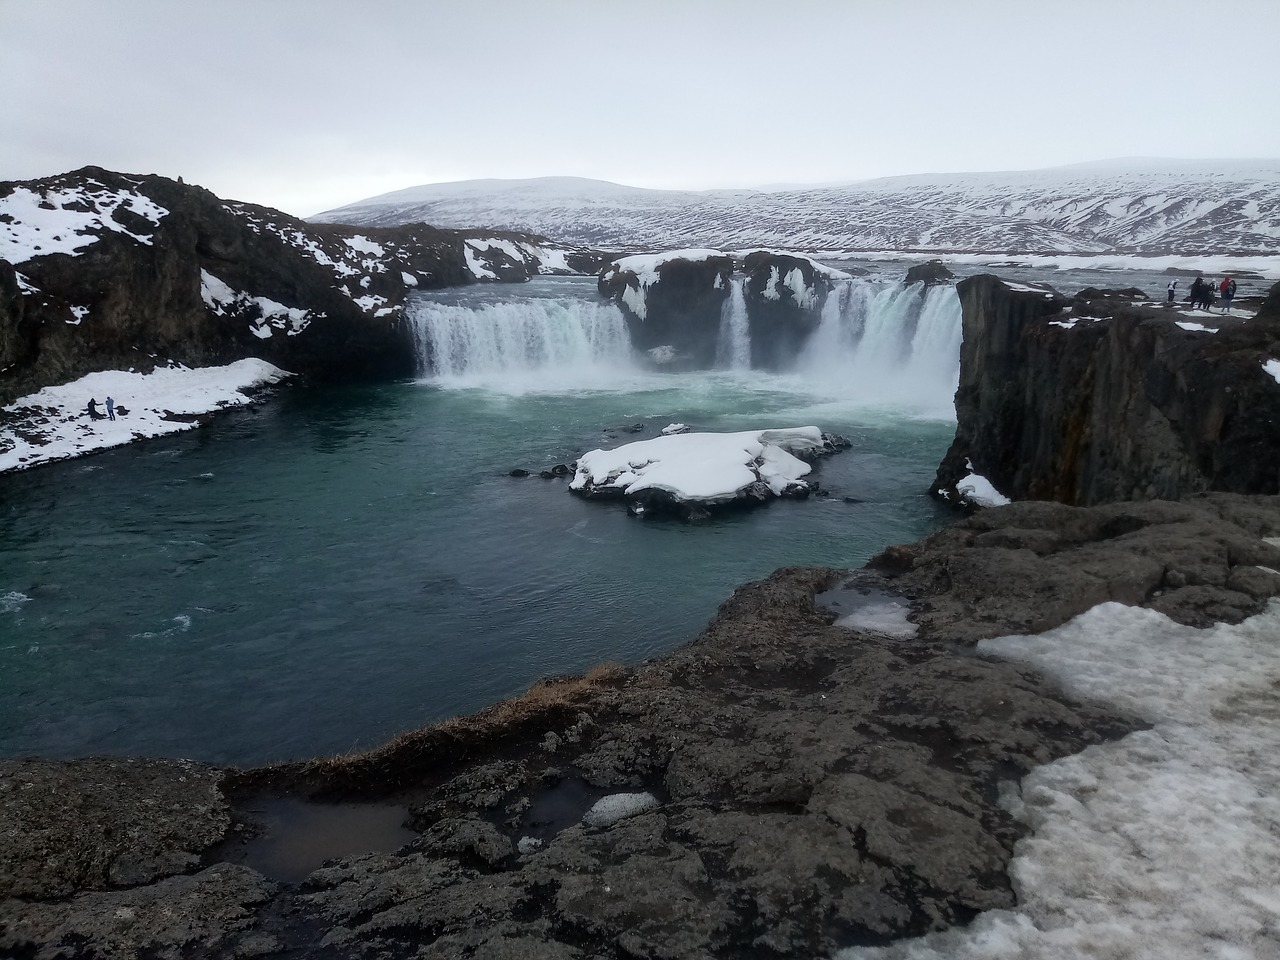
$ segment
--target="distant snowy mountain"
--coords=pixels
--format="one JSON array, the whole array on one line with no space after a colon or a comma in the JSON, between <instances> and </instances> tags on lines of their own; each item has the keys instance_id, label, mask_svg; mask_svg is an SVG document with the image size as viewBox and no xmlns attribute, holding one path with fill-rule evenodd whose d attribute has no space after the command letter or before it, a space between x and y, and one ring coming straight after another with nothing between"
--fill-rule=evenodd
<instances>
[{"instance_id":1,"label":"distant snowy mountain","mask_svg":"<svg viewBox=\"0 0 1280 960\"><path fill-rule=\"evenodd\" d=\"M696 246L738 249L762 246L820 252L881 250L995 253L1280 254L1280 160L1234 161L1186 161L1133 158L1032 171L914 175L809 189L690 191L652 190L581 178L464 181L412 187L318 214L313 221L378 226L423 222L442 227L485 227L538 233L568 243L620 250Z\"/></svg>"}]
</instances>

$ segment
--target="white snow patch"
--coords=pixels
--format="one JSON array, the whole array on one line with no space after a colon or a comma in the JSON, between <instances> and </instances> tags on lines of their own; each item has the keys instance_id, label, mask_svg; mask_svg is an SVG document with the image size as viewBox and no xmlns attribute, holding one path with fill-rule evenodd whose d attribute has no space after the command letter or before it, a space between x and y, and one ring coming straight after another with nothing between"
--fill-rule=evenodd
<instances>
[{"instance_id":1,"label":"white snow patch","mask_svg":"<svg viewBox=\"0 0 1280 960\"><path fill-rule=\"evenodd\" d=\"M98 241L100 231L107 230L126 235L143 244L151 245L152 236L134 233L111 217L117 209L126 209L156 225L169 212L148 198L133 191L114 191L99 185L87 185L76 188L50 189L42 194L20 186L7 196L0 199L0 211L11 219L0 223L0 258L17 265L37 257L58 253L74 255ZM88 208L84 210L66 209L72 205Z\"/></svg>"},{"instance_id":2,"label":"white snow patch","mask_svg":"<svg viewBox=\"0 0 1280 960\"><path fill-rule=\"evenodd\" d=\"M1182 626L1151 610L1106 603L1045 634L982 640L978 651L1023 660L1061 682L1075 697L1105 700L1145 718L1153 727L1036 769L1022 781L1020 794L1006 795L1008 807L1034 831L1016 845L1011 872L1019 908L985 913L967 927L881 948L854 948L838 953L839 960L975 960L995 957L1034 960L1149 958L1163 960L1241 959L1277 956L1280 909L1280 716L1275 693L1280 685L1280 602L1273 599L1265 611L1238 625L1221 624L1203 630Z\"/></svg>"},{"instance_id":3,"label":"white snow patch","mask_svg":"<svg viewBox=\"0 0 1280 960\"><path fill-rule=\"evenodd\" d=\"M372 312L384 306L387 302L386 298L377 295L367 294L358 298L353 298L353 303L365 312Z\"/></svg>"},{"instance_id":4,"label":"white snow patch","mask_svg":"<svg viewBox=\"0 0 1280 960\"><path fill-rule=\"evenodd\" d=\"M763 297L767 299L777 301L781 299L780 291L778 287L780 275L779 268L774 264L770 269L770 274L769 278L764 285L761 292Z\"/></svg>"},{"instance_id":5,"label":"white snow patch","mask_svg":"<svg viewBox=\"0 0 1280 960\"><path fill-rule=\"evenodd\" d=\"M484 279L497 280L498 276L483 263L476 255L476 250L473 246L473 241L465 241L463 249L464 255L468 268L476 279Z\"/></svg>"},{"instance_id":6,"label":"white snow patch","mask_svg":"<svg viewBox=\"0 0 1280 960\"><path fill-rule=\"evenodd\" d=\"M65 321L68 325L79 325L82 320L90 312L88 307L82 306L77 306L73 305L69 308L73 315L73 319Z\"/></svg>"},{"instance_id":7,"label":"white snow patch","mask_svg":"<svg viewBox=\"0 0 1280 960\"><path fill-rule=\"evenodd\" d=\"M638 289L629 285L624 287L622 295L623 302L639 319L644 320L647 316L647 305L646 286L642 284ZM654 349L663 349L659 347Z\"/></svg>"},{"instance_id":8,"label":"white snow patch","mask_svg":"<svg viewBox=\"0 0 1280 960\"><path fill-rule=\"evenodd\" d=\"M406 286L414 287L418 286L419 281L415 275L402 271L401 275L402 281Z\"/></svg>"},{"instance_id":9,"label":"white snow patch","mask_svg":"<svg viewBox=\"0 0 1280 960\"><path fill-rule=\"evenodd\" d=\"M916 636L917 625L909 621L910 606L890 599L869 602L846 616L835 621L836 626L873 631L900 638L910 638Z\"/></svg>"},{"instance_id":10,"label":"white snow patch","mask_svg":"<svg viewBox=\"0 0 1280 960\"><path fill-rule=\"evenodd\" d=\"M582 818L583 824L593 827L605 827L659 806L659 802L653 794L647 792L614 794L603 797L592 806Z\"/></svg>"},{"instance_id":11,"label":"white snow patch","mask_svg":"<svg viewBox=\"0 0 1280 960\"><path fill-rule=\"evenodd\" d=\"M1000 493L988 479L976 473L971 462L967 460L967 469L971 472L956 484L956 489L962 498L978 505L988 507L1005 505L1011 502L1009 498Z\"/></svg>"},{"instance_id":12,"label":"white snow patch","mask_svg":"<svg viewBox=\"0 0 1280 960\"><path fill-rule=\"evenodd\" d=\"M343 239L344 244L356 253L370 254L377 257L382 257L386 255L385 250L382 245L361 235L356 236Z\"/></svg>"},{"instance_id":13,"label":"white snow patch","mask_svg":"<svg viewBox=\"0 0 1280 960\"><path fill-rule=\"evenodd\" d=\"M682 423L675 422L668 425L660 430L661 435L668 435L686 433L691 429L686 425Z\"/></svg>"},{"instance_id":14,"label":"white snow patch","mask_svg":"<svg viewBox=\"0 0 1280 960\"><path fill-rule=\"evenodd\" d=\"M728 502L757 480L764 481L775 496L812 471L810 465L793 454L806 454L824 448L820 429L814 426L732 433L679 433L626 444L613 450L596 449L581 456L570 489L610 488L633 494L649 489L665 491L678 501Z\"/></svg>"},{"instance_id":15,"label":"white snow patch","mask_svg":"<svg viewBox=\"0 0 1280 960\"><path fill-rule=\"evenodd\" d=\"M1188 331L1193 331L1213 333L1219 332L1219 328L1211 328L1197 322L1181 321L1175 321L1176 325L1181 328Z\"/></svg>"},{"instance_id":16,"label":"white snow patch","mask_svg":"<svg viewBox=\"0 0 1280 960\"><path fill-rule=\"evenodd\" d=\"M292 375L260 359L246 359L224 366L193 369L180 366L160 368L148 374L119 371L95 372L70 383L45 388L2 408L15 419L0 430L0 472L25 468L41 463L71 457L149 437L195 428L196 421L168 419L170 415L189 417L251 402L243 390L277 382ZM117 412L117 420L90 419L85 407L90 398L98 399L100 408L109 394L127 414Z\"/></svg>"},{"instance_id":17,"label":"white snow patch","mask_svg":"<svg viewBox=\"0 0 1280 960\"><path fill-rule=\"evenodd\" d=\"M1280 383L1280 360L1272 359L1262 363L1262 367L1265 373L1273 377L1277 383Z\"/></svg>"},{"instance_id":18,"label":"white snow patch","mask_svg":"<svg viewBox=\"0 0 1280 960\"><path fill-rule=\"evenodd\" d=\"M621 258L612 263L611 270L619 272L632 272L636 275L642 287L646 287L658 281L657 268L668 262L681 259L693 262L699 262L727 255L719 250L699 248L689 248L657 254L634 255Z\"/></svg>"}]
</instances>

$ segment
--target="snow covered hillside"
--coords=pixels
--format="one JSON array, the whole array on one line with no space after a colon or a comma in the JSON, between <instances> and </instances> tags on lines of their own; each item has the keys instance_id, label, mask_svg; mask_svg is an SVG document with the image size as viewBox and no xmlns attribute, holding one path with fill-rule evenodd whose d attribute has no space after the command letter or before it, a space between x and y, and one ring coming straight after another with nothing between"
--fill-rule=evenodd
<instances>
[{"instance_id":1,"label":"snow covered hillside","mask_svg":"<svg viewBox=\"0 0 1280 960\"><path fill-rule=\"evenodd\" d=\"M998 253L1280 253L1280 160L1234 161L1181 161L1136 159L1031 171L923 175L887 178L842 186L778 191L670 191L642 189L589 179L480 180L417 186L317 214L313 221L379 226L423 222L442 227L484 227L535 232L569 243L624 250L706 245L736 250L759 246L829 252L878 250Z\"/></svg>"}]
</instances>

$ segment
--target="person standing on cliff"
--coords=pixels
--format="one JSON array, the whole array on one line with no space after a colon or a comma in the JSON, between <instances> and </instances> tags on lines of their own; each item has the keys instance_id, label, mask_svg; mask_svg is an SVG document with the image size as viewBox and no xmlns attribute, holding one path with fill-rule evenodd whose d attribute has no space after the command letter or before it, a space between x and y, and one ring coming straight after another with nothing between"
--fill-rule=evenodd
<instances>
[{"instance_id":1,"label":"person standing on cliff","mask_svg":"<svg viewBox=\"0 0 1280 960\"><path fill-rule=\"evenodd\" d=\"M106 409L109 420L113 421L116 419L115 414L115 402L111 396L107 396L105 402Z\"/></svg>"},{"instance_id":2,"label":"person standing on cliff","mask_svg":"<svg viewBox=\"0 0 1280 960\"><path fill-rule=\"evenodd\" d=\"M97 412L97 402L95 398L91 398L88 402L87 407L87 411L91 419L98 419L99 415Z\"/></svg>"},{"instance_id":3,"label":"person standing on cliff","mask_svg":"<svg viewBox=\"0 0 1280 960\"><path fill-rule=\"evenodd\" d=\"M1227 313L1230 308L1231 302L1235 295L1236 289L1236 282L1229 275L1225 275L1219 289L1222 300L1222 312Z\"/></svg>"},{"instance_id":4,"label":"person standing on cliff","mask_svg":"<svg viewBox=\"0 0 1280 960\"><path fill-rule=\"evenodd\" d=\"M1169 308L1173 307L1175 300L1177 286L1179 281L1175 278L1169 282L1167 289L1167 298L1166 307Z\"/></svg>"}]
</instances>

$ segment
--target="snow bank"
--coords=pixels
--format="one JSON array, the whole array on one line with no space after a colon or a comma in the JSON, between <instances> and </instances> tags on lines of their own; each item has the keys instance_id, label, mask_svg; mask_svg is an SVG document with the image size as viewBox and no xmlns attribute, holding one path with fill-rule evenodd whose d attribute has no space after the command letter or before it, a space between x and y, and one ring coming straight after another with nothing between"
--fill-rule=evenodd
<instances>
[{"instance_id":1,"label":"snow bank","mask_svg":"<svg viewBox=\"0 0 1280 960\"><path fill-rule=\"evenodd\" d=\"M1280 360L1272 359L1262 363L1262 367L1265 373L1273 377L1280 384Z\"/></svg>"},{"instance_id":2,"label":"snow bank","mask_svg":"<svg viewBox=\"0 0 1280 960\"><path fill-rule=\"evenodd\" d=\"M1242 623L1200 630L1176 624L1157 612L1107 602L1052 632L982 641L979 651L1026 661L1060 681L1073 695L1106 700L1146 718L1154 727L1036 769L1007 800L1010 810L1034 831L1017 845L1011 872L1020 907L983 914L968 927L880 948L854 948L838 953L839 960L922 960L995 958L1196 960L1277 956L1280 912L1280 716L1275 695L1280 683L1280 601L1273 600L1265 612Z\"/></svg>"},{"instance_id":3,"label":"snow bank","mask_svg":"<svg viewBox=\"0 0 1280 960\"><path fill-rule=\"evenodd\" d=\"M962 500L984 507L1000 506L1008 504L1012 501L999 492L987 478L975 472L971 461L966 460L966 467L969 472L965 477L956 483L956 489Z\"/></svg>"},{"instance_id":4,"label":"snow bank","mask_svg":"<svg viewBox=\"0 0 1280 960\"><path fill-rule=\"evenodd\" d=\"M569 489L588 493L619 493L627 496L650 490L665 492L676 502L724 503L738 498L746 488L761 480L776 497L809 473L812 467L795 455L809 455L826 449L821 431L815 426L723 434L707 433L677 433L623 445L613 450L596 449L581 456Z\"/></svg>"},{"instance_id":5,"label":"snow bank","mask_svg":"<svg viewBox=\"0 0 1280 960\"><path fill-rule=\"evenodd\" d=\"M292 375L259 359L246 359L224 366L193 369L181 366L157 369L149 374L119 371L95 372L70 383L46 388L2 408L7 420L0 432L0 472L67 458L145 438L191 429L199 424L191 418L252 401L243 391L279 381ZM85 406L91 397L98 401L99 414L105 414L105 398L109 396L128 413L118 412L116 420L90 418Z\"/></svg>"},{"instance_id":6,"label":"snow bank","mask_svg":"<svg viewBox=\"0 0 1280 960\"><path fill-rule=\"evenodd\" d=\"M666 263L676 260L684 260L698 262L727 255L718 249L690 248L656 254L634 255L621 258L613 262L604 279L608 280L617 273L631 272L635 274L643 289L658 281L657 269Z\"/></svg>"},{"instance_id":7,"label":"snow bank","mask_svg":"<svg viewBox=\"0 0 1280 960\"><path fill-rule=\"evenodd\" d=\"M583 824L592 827L604 827L659 806L659 802L653 794L646 792L638 793L622 793L605 796L595 803L584 815L582 819Z\"/></svg>"}]
</instances>

